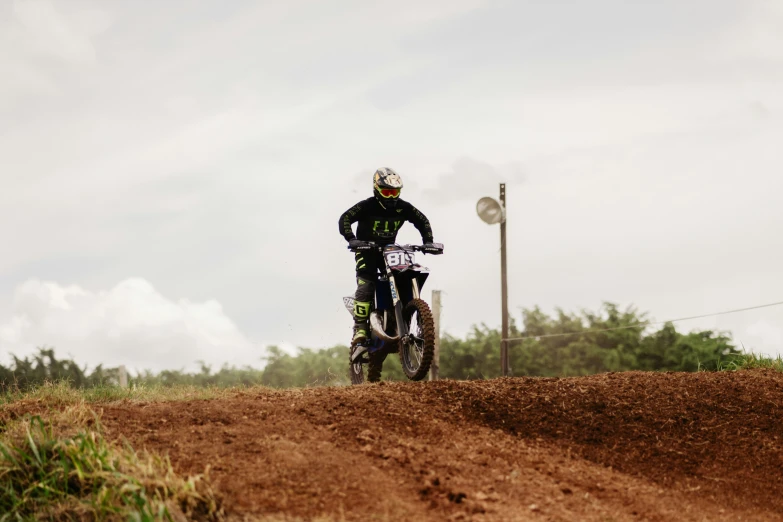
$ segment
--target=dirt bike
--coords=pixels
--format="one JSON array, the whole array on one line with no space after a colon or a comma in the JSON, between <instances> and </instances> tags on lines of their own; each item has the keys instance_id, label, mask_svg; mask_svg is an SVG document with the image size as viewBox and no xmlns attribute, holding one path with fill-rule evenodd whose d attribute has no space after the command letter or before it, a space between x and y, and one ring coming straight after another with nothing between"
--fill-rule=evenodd
<instances>
[{"instance_id":1,"label":"dirt bike","mask_svg":"<svg viewBox=\"0 0 783 522\"><path fill-rule=\"evenodd\" d=\"M350 355L350 375L352 384L362 384L365 380L365 366L367 367L366 380L374 383L380 380L383 362L389 354L398 353L404 373L412 381L422 380L429 371L434 353L435 335L433 317L428 304L420 296L420 292L429 275L429 270L415 262L415 252L438 255L443 253L443 244L419 245L400 245L394 244L382 246L368 242L361 246L349 249L354 252L367 252L373 255L380 254L384 262L380 269L381 273L376 284L376 295L369 314L370 334L366 342L352 347ZM344 297L343 302L353 317L354 297Z\"/></svg>"}]
</instances>

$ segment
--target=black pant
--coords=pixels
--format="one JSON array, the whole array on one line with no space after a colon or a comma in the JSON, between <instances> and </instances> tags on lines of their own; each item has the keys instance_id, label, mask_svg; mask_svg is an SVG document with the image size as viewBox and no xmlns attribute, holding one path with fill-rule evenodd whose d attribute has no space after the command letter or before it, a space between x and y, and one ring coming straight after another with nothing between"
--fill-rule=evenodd
<instances>
[{"instance_id":1,"label":"black pant","mask_svg":"<svg viewBox=\"0 0 783 522\"><path fill-rule=\"evenodd\" d=\"M354 317L356 321L366 321L368 317L370 304L374 301L375 292L378 275L378 268L383 266L383 259L380 253L376 252L358 252L355 254L357 287L354 297L356 302L354 309ZM366 306L366 313L364 310Z\"/></svg>"}]
</instances>

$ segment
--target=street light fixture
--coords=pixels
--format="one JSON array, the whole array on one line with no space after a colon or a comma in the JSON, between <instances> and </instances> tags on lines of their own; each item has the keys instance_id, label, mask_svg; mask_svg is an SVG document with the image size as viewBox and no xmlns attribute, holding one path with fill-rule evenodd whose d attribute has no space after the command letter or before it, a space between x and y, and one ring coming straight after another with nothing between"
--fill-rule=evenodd
<instances>
[{"instance_id":1,"label":"street light fixture","mask_svg":"<svg viewBox=\"0 0 783 522\"><path fill-rule=\"evenodd\" d=\"M477 203L477 212L480 218L487 224L495 224L500 223L505 220L505 212L503 206L496 199L489 197L482 197Z\"/></svg>"},{"instance_id":2,"label":"street light fixture","mask_svg":"<svg viewBox=\"0 0 783 522\"><path fill-rule=\"evenodd\" d=\"M508 376L509 372L508 355L508 303L507 278L506 233L506 187L505 183L501 183L499 201L489 197L484 197L479 200L476 207L477 213L482 220L489 225L500 224L501 242L501 271L502 307L502 328L500 352L501 364L501 371L503 376Z\"/></svg>"}]
</instances>

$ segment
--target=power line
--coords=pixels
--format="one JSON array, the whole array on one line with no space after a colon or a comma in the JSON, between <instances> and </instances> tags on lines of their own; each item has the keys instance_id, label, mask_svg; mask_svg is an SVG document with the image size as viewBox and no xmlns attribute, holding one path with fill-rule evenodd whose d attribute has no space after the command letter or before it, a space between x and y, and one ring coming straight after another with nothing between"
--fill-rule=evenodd
<instances>
[{"instance_id":1,"label":"power line","mask_svg":"<svg viewBox=\"0 0 783 522\"><path fill-rule=\"evenodd\" d=\"M631 325L602 329L588 330L580 332L534 335L503 339L506 341L515 341L531 339L535 339L552 338L603 332L645 327L657 325L718 316L759 309L779 306L783 305L783 301L720 312L701 315L679 318L666 321L648 322L642 322Z\"/></svg>"}]
</instances>

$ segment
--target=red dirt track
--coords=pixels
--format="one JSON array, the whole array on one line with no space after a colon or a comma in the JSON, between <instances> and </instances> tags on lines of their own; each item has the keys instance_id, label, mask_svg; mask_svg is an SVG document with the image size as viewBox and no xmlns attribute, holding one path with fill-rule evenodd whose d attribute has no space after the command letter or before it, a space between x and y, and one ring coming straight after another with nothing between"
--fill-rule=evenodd
<instances>
[{"instance_id":1,"label":"red dirt track","mask_svg":"<svg viewBox=\"0 0 783 522\"><path fill-rule=\"evenodd\" d=\"M177 472L202 473L207 465L231 520L319 520L632 521L783 520L783 374L766 370L714 373L620 373L565 379L513 378L488 381L445 381L277 391L249 390L226 399L153 403L115 403L103 406L103 424L109 436L126 438L135 446L169 454Z\"/></svg>"}]
</instances>

